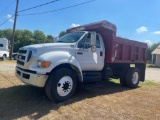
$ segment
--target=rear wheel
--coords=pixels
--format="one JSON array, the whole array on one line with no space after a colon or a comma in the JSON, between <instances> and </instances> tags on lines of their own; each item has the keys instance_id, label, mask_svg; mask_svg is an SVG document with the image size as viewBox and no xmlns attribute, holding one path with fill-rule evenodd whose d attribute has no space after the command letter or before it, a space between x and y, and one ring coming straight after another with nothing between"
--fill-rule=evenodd
<instances>
[{"instance_id":1,"label":"rear wheel","mask_svg":"<svg viewBox=\"0 0 160 120\"><path fill-rule=\"evenodd\" d=\"M121 86L126 87L127 86L126 81L126 74L127 70L123 70L120 74L120 82Z\"/></svg>"},{"instance_id":2,"label":"rear wheel","mask_svg":"<svg viewBox=\"0 0 160 120\"><path fill-rule=\"evenodd\" d=\"M140 72L138 68L130 68L127 73L126 78L126 82L127 86L128 86L132 88L136 88L138 86L140 77Z\"/></svg>"},{"instance_id":3,"label":"rear wheel","mask_svg":"<svg viewBox=\"0 0 160 120\"><path fill-rule=\"evenodd\" d=\"M76 78L72 70L70 69L64 68L60 68L62 69L59 69L51 73L46 84L46 92L48 97L52 100L56 102L61 102L66 100L70 98L74 93L76 89L76 85L77 83Z\"/></svg>"}]
</instances>

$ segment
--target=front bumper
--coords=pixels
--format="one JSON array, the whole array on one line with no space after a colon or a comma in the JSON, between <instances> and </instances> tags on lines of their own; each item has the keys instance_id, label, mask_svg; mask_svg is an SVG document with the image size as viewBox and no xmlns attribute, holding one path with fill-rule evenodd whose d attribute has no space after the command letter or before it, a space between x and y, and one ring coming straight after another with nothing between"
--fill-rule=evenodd
<instances>
[{"instance_id":1,"label":"front bumper","mask_svg":"<svg viewBox=\"0 0 160 120\"><path fill-rule=\"evenodd\" d=\"M22 81L23 82L27 84L39 87L44 87L48 77L47 75L43 75L35 73L21 69L17 67L16 68L16 72L15 70L16 77Z\"/></svg>"}]
</instances>

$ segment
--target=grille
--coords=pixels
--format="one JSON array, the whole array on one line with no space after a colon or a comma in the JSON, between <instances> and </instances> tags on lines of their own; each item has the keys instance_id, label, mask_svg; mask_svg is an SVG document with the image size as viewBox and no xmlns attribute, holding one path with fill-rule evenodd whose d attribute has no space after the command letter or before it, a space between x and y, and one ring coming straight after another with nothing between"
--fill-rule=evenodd
<instances>
[{"instance_id":1,"label":"grille","mask_svg":"<svg viewBox=\"0 0 160 120\"><path fill-rule=\"evenodd\" d=\"M26 54L27 52L27 50L19 50L19 54L20 53Z\"/></svg>"},{"instance_id":2,"label":"grille","mask_svg":"<svg viewBox=\"0 0 160 120\"><path fill-rule=\"evenodd\" d=\"M17 69L17 75L18 73L21 77L21 72L18 70Z\"/></svg>"},{"instance_id":3,"label":"grille","mask_svg":"<svg viewBox=\"0 0 160 120\"><path fill-rule=\"evenodd\" d=\"M27 62L30 60L32 55L32 51L29 51Z\"/></svg>"},{"instance_id":4,"label":"grille","mask_svg":"<svg viewBox=\"0 0 160 120\"><path fill-rule=\"evenodd\" d=\"M26 57L21 55L18 55L18 59L19 58L23 60L25 60Z\"/></svg>"},{"instance_id":5,"label":"grille","mask_svg":"<svg viewBox=\"0 0 160 120\"><path fill-rule=\"evenodd\" d=\"M17 60L17 64L19 64L23 66L24 66L24 62Z\"/></svg>"},{"instance_id":6,"label":"grille","mask_svg":"<svg viewBox=\"0 0 160 120\"><path fill-rule=\"evenodd\" d=\"M32 51L30 50L19 50L19 52L17 58L17 64L22 65L20 66L25 66L25 64L27 61L28 63L31 58L32 56Z\"/></svg>"},{"instance_id":7,"label":"grille","mask_svg":"<svg viewBox=\"0 0 160 120\"><path fill-rule=\"evenodd\" d=\"M30 75L28 74L23 73L22 77L26 79L29 79L30 77Z\"/></svg>"}]
</instances>

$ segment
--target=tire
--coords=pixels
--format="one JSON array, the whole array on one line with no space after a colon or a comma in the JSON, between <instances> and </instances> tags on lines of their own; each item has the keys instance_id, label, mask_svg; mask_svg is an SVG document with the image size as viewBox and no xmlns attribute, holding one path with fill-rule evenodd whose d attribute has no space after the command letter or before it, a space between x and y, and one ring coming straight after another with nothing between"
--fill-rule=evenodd
<instances>
[{"instance_id":1,"label":"tire","mask_svg":"<svg viewBox=\"0 0 160 120\"><path fill-rule=\"evenodd\" d=\"M62 68L57 70L53 72L52 71L48 79L45 87L47 96L52 100L55 102L61 102L66 100L73 96L73 95L75 92L77 83L76 78L74 72L70 69L64 68Z\"/></svg>"},{"instance_id":2,"label":"tire","mask_svg":"<svg viewBox=\"0 0 160 120\"><path fill-rule=\"evenodd\" d=\"M122 87L127 87L126 80L126 74L127 70L123 70L120 74L120 83Z\"/></svg>"},{"instance_id":3,"label":"tire","mask_svg":"<svg viewBox=\"0 0 160 120\"><path fill-rule=\"evenodd\" d=\"M130 68L127 73L126 78L126 83L128 87L134 88L138 87L139 82L140 78L140 72L138 68Z\"/></svg>"},{"instance_id":4,"label":"tire","mask_svg":"<svg viewBox=\"0 0 160 120\"><path fill-rule=\"evenodd\" d=\"M2 60L5 61L6 59L6 55L3 55Z\"/></svg>"}]
</instances>

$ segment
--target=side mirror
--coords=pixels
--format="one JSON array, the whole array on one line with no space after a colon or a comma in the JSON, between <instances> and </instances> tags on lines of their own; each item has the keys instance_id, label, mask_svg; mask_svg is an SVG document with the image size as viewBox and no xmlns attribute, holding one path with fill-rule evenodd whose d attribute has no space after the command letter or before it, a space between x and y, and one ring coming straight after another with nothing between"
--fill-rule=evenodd
<instances>
[{"instance_id":1,"label":"side mirror","mask_svg":"<svg viewBox=\"0 0 160 120\"><path fill-rule=\"evenodd\" d=\"M91 35L91 48L92 52L96 52L96 32L92 32Z\"/></svg>"}]
</instances>

